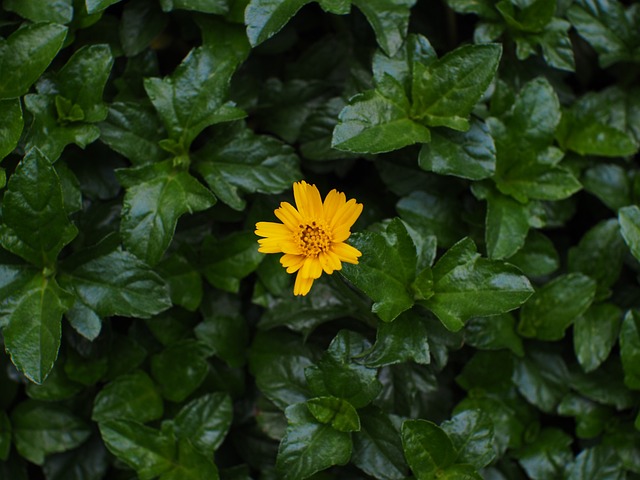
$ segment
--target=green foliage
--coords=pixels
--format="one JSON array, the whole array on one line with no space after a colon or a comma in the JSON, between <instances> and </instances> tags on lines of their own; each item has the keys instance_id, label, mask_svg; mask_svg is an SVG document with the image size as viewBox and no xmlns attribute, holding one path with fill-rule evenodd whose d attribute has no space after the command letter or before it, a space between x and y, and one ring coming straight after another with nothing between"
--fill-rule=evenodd
<instances>
[{"instance_id":1,"label":"green foliage","mask_svg":"<svg viewBox=\"0 0 640 480\"><path fill-rule=\"evenodd\" d=\"M380 479L634 479L640 475L640 170L637 165L640 139L640 9L638 3L615 0L243 0L3 0L0 13L0 480L113 480ZM258 252L256 222L274 222L274 209L295 201L291 186L302 179L317 186L323 197L334 188L363 205L363 212L348 232L333 232L361 253L357 264L343 262L332 274L322 273L306 296L293 296L293 281L276 256Z\"/></svg>"}]
</instances>

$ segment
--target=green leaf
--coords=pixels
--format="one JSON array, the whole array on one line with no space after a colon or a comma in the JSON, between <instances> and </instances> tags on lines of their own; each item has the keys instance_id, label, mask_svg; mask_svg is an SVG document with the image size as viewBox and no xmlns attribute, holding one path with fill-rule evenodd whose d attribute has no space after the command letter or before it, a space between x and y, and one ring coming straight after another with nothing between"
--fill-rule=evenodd
<instances>
[{"instance_id":1,"label":"green leaf","mask_svg":"<svg viewBox=\"0 0 640 480\"><path fill-rule=\"evenodd\" d=\"M620 354L624 371L624 381L625 385L632 389L636 390L640 389L640 315L636 312L632 310L626 314L622 323L619 336L620 346Z\"/></svg>"},{"instance_id":2,"label":"green leaf","mask_svg":"<svg viewBox=\"0 0 640 480\"><path fill-rule=\"evenodd\" d=\"M349 433L339 431L327 424L319 423L313 416L305 403L290 405L285 411L289 424L285 435L279 447L276 465L284 480L303 479L312 475L333 465L342 465L347 463L351 457L352 443Z\"/></svg>"},{"instance_id":3,"label":"green leaf","mask_svg":"<svg viewBox=\"0 0 640 480\"><path fill-rule=\"evenodd\" d=\"M132 57L144 51L151 43L165 28L168 22L167 16L163 14L159 6L154 2L150 2L146 0L138 0L133 2L129 2L124 6L121 18L119 34L123 50L128 57Z\"/></svg>"},{"instance_id":4,"label":"green leaf","mask_svg":"<svg viewBox=\"0 0 640 480\"><path fill-rule=\"evenodd\" d=\"M202 271L209 283L214 286L230 293L237 293L240 287L240 281L256 269L264 257L257 249L256 238L253 232L243 231L245 232L235 232L220 241L211 236L206 237L202 249Z\"/></svg>"},{"instance_id":5,"label":"green leaf","mask_svg":"<svg viewBox=\"0 0 640 480\"><path fill-rule=\"evenodd\" d=\"M563 149L573 151L582 155L594 155L608 157L628 156L638 152L638 145L634 138L628 133L603 122L596 112L585 115L580 108L575 108L564 113L556 135Z\"/></svg>"},{"instance_id":6,"label":"green leaf","mask_svg":"<svg viewBox=\"0 0 640 480\"><path fill-rule=\"evenodd\" d=\"M324 355L316 365L305 368L305 375L310 389L316 396L332 396L347 400L354 408L361 408L372 402L380 392L381 385L377 378L377 370L357 363L353 360L360 356L371 345L359 334L346 330L341 330L332 341Z\"/></svg>"},{"instance_id":7,"label":"green leaf","mask_svg":"<svg viewBox=\"0 0 640 480\"><path fill-rule=\"evenodd\" d=\"M359 153L380 153L392 151L416 143L426 143L430 141L431 136L428 128L414 121L410 117L408 100L398 83L393 99L377 90L370 90L353 97L339 115L339 121L333 132L332 147L343 151Z\"/></svg>"},{"instance_id":8,"label":"green leaf","mask_svg":"<svg viewBox=\"0 0 640 480\"><path fill-rule=\"evenodd\" d=\"M90 439L79 447L73 450L60 454L48 457L45 461L43 468L45 475L48 480L89 480L100 477L105 475L109 467L110 459L109 455L103 443L97 435L93 435Z\"/></svg>"},{"instance_id":9,"label":"green leaf","mask_svg":"<svg viewBox=\"0 0 640 480\"><path fill-rule=\"evenodd\" d=\"M283 28L287 23L297 12L303 6L312 0L251 0L248 5L245 11L245 23L247 26L247 34L252 46L256 46L271 37Z\"/></svg>"},{"instance_id":10,"label":"green leaf","mask_svg":"<svg viewBox=\"0 0 640 480\"><path fill-rule=\"evenodd\" d=\"M615 211L632 203L631 198L631 181L626 170L620 166L613 164L603 164L599 163L590 168L585 171L581 181L586 191L594 195L607 206L611 209Z\"/></svg>"},{"instance_id":11,"label":"green leaf","mask_svg":"<svg viewBox=\"0 0 640 480\"><path fill-rule=\"evenodd\" d=\"M19 99L12 99L8 100L0 100L0 111L4 112L0 118L0 161L12 152L17 145L23 130L24 124L21 105Z\"/></svg>"},{"instance_id":12,"label":"green leaf","mask_svg":"<svg viewBox=\"0 0 640 480\"><path fill-rule=\"evenodd\" d=\"M176 9L182 9L214 14L222 15L227 13L229 9L227 0L160 0L161 8L166 12Z\"/></svg>"},{"instance_id":13,"label":"green leaf","mask_svg":"<svg viewBox=\"0 0 640 480\"><path fill-rule=\"evenodd\" d=\"M531 403L544 412L550 413L554 411L557 406L569 389L569 373L566 365L559 355L537 350L530 349L523 359L514 359L515 364L512 379L521 394Z\"/></svg>"},{"instance_id":14,"label":"green leaf","mask_svg":"<svg viewBox=\"0 0 640 480\"><path fill-rule=\"evenodd\" d=\"M58 24L42 23L36 23L17 30L7 40L0 43L0 70L12 73L8 75L3 75L0 81L0 99L7 99L19 97L27 93L30 87L42 74L63 46L68 28Z\"/></svg>"},{"instance_id":15,"label":"green leaf","mask_svg":"<svg viewBox=\"0 0 640 480\"><path fill-rule=\"evenodd\" d=\"M554 341L563 338L566 330L576 318L583 314L590 307L596 292L596 281L580 273L571 273L557 277L540 288L520 310L520 321L517 332L526 337L549 341Z\"/></svg>"},{"instance_id":16,"label":"green leaf","mask_svg":"<svg viewBox=\"0 0 640 480\"><path fill-rule=\"evenodd\" d=\"M249 342L249 330L245 319L240 312L241 304L230 295L222 294L215 294L210 292L204 300L201 310L203 321L195 327L194 332L197 338L210 349L211 353L216 355L232 367L239 367L244 365L247 346Z\"/></svg>"},{"instance_id":17,"label":"green leaf","mask_svg":"<svg viewBox=\"0 0 640 480\"><path fill-rule=\"evenodd\" d=\"M480 410L466 410L457 414L449 420L442 423L441 427L448 436L454 448L457 452L455 463L469 464L478 469L486 467L496 456L493 446L494 438L493 423L490 417L485 413Z\"/></svg>"},{"instance_id":18,"label":"green leaf","mask_svg":"<svg viewBox=\"0 0 640 480\"><path fill-rule=\"evenodd\" d=\"M42 273L38 272L32 275L28 283L23 284L2 302L2 312L8 316L8 325L4 327L3 332L5 347L15 365L27 378L36 383L42 383L50 372L57 357L61 338L61 322L63 313L69 308L72 297L58 286L54 279L45 277Z\"/></svg>"},{"instance_id":19,"label":"green leaf","mask_svg":"<svg viewBox=\"0 0 640 480\"><path fill-rule=\"evenodd\" d=\"M188 439L199 450L203 453L210 455L220 446L228 432L233 419L233 407L230 397L225 393L217 392L207 394L191 401L180 410L174 419L174 430L177 437L181 439Z\"/></svg>"},{"instance_id":20,"label":"green leaf","mask_svg":"<svg viewBox=\"0 0 640 480\"><path fill-rule=\"evenodd\" d=\"M105 121L99 124L100 132L100 140L105 143L112 149L129 159L134 166L138 166L161 161L167 157L168 153L161 149L158 143L164 138L162 125L155 112L144 104L138 103L113 102L109 107L108 115Z\"/></svg>"},{"instance_id":21,"label":"green leaf","mask_svg":"<svg viewBox=\"0 0 640 480\"><path fill-rule=\"evenodd\" d=\"M11 413L11 421L13 428L13 436L15 445L21 456L38 465L42 465L46 456L53 453L63 452L77 447L90 437L91 430L84 420L78 417L62 406L32 400L28 400L19 404Z\"/></svg>"},{"instance_id":22,"label":"green leaf","mask_svg":"<svg viewBox=\"0 0 640 480\"><path fill-rule=\"evenodd\" d=\"M486 44L484 45L466 45L456 49L426 67L419 63L414 65L412 88L412 99L411 116L424 122L429 126L444 126L464 132L471 127L467 118L488 87L496 72L503 48L498 44Z\"/></svg>"},{"instance_id":23,"label":"green leaf","mask_svg":"<svg viewBox=\"0 0 640 480\"><path fill-rule=\"evenodd\" d=\"M230 103L225 103L230 79L242 57L231 55L222 48L215 49L206 45L192 50L171 75L163 79L157 78L146 78L143 84L149 98L158 112L171 139L177 143L183 151L187 152L192 142L203 129L213 124L243 118L245 114Z\"/></svg>"},{"instance_id":24,"label":"green leaf","mask_svg":"<svg viewBox=\"0 0 640 480\"><path fill-rule=\"evenodd\" d=\"M164 473L160 476L160 480L197 480L204 479L219 480L218 471L210 455L206 455L196 449L192 444L189 439L179 439L177 444L178 452L176 463L170 471Z\"/></svg>"},{"instance_id":25,"label":"green leaf","mask_svg":"<svg viewBox=\"0 0 640 480\"><path fill-rule=\"evenodd\" d=\"M528 280L519 270L508 263L481 258L472 240L465 238L455 245L443 255L433 268L433 297L418 302L434 312L449 330L456 331L463 327L465 321L472 317L500 314L517 308L531 296L533 290Z\"/></svg>"},{"instance_id":26,"label":"green leaf","mask_svg":"<svg viewBox=\"0 0 640 480\"><path fill-rule=\"evenodd\" d=\"M502 15L509 27L525 32L541 32L554 16L556 9L556 0L538 0L522 5L513 3L506 0L502 0L496 4L496 8Z\"/></svg>"},{"instance_id":27,"label":"green leaf","mask_svg":"<svg viewBox=\"0 0 640 480\"><path fill-rule=\"evenodd\" d=\"M46 157L36 149L29 152L22 160L11 177L3 201L3 216L4 226L0 227L0 241L6 249L21 256L26 260L38 266L46 266L51 268L62 248L76 236L78 230L68 219L64 207L60 180L54 168Z\"/></svg>"},{"instance_id":28,"label":"green leaf","mask_svg":"<svg viewBox=\"0 0 640 480\"><path fill-rule=\"evenodd\" d=\"M576 271L585 274L597 281L596 299L601 299L610 296L610 287L617 281L621 271L623 259L626 252L624 241L620 233L620 227L616 218L599 222L584 235L577 246L569 249L568 256L568 271Z\"/></svg>"},{"instance_id":29,"label":"green leaf","mask_svg":"<svg viewBox=\"0 0 640 480\"><path fill-rule=\"evenodd\" d=\"M626 478L626 474L621 461L616 451L609 447L600 445L583 450L576 458L574 463L568 470L567 480L622 480Z\"/></svg>"},{"instance_id":30,"label":"green leaf","mask_svg":"<svg viewBox=\"0 0 640 480\"><path fill-rule=\"evenodd\" d=\"M191 263L184 256L177 254L173 254L162 260L158 266L158 270L162 277L168 285L171 299L171 303L180 306L189 311L193 312L197 310L203 298L203 288L201 275Z\"/></svg>"},{"instance_id":31,"label":"green leaf","mask_svg":"<svg viewBox=\"0 0 640 480\"><path fill-rule=\"evenodd\" d=\"M86 5L87 13L91 15L102 11L109 7L109 6L119 2L122 0L85 0Z\"/></svg>"},{"instance_id":32,"label":"green leaf","mask_svg":"<svg viewBox=\"0 0 640 480\"><path fill-rule=\"evenodd\" d=\"M184 214L204 210L215 204L215 197L199 182L187 172L174 169L169 161L160 163L117 171L118 179L127 190L124 199L122 215L121 232L124 244L130 251L150 265L158 263L171 241L179 218Z\"/></svg>"},{"instance_id":33,"label":"green leaf","mask_svg":"<svg viewBox=\"0 0 640 480\"><path fill-rule=\"evenodd\" d=\"M631 15L627 16L623 4L616 0L580 0L571 6L567 13L569 19L579 33L598 53L600 65L605 68L615 63L627 61L637 61L638 32L631 20Z\"/></svg>"},{"instance_id":34,"label":"green leaf","mask_svg":"<svg viewBox=\"0 0 640 480\"><path fill-rule=\"evenodd\" d=\"M29 397L36 400L53 401L66 400L78 394L83 388L82 384L77 383L69 378L65 371L66 363L63 366L63 360L56 363L44 382L41 384L29 383L26 387L26 392Z\"/></svg>"},{"instance_id":35,"label":"green leaf","mask_svg":"<svg viewBox=\"0 0 640 480\"><path fill-rule=\"evenodd\" d=\"M573 457L570 447L573 439L561 430L554 428L545 428L537 435L533 441L527 444L520 450L516 454L519 463L531 479L538 480L542 480L562 476L565 466L571 464Z\"/></svg>"},{"instance_id":36,"label":"green leaf","mask_svg":"<svg viewBox=\"0 0 640 480\"><path fill-rule=\"evenodd\" d=\"M151 357L151 374L160 386L164 398L172 402L182 402L202 384L209 370L203 346L195 340L184 340L170 345L160 353Z\"/></svg>"},{"instance_id":37,"label":"green leaf","mask_svg":"<svg viewBox=\"0 0 640 480\"><path fill-rule=\"evenodd\" d=\"M506 348L510 349L515 355L520 356L524 354L522 342L521 338L517 335L515 327L515 321L512 315L508 313L498 315L483 317L473 317L467 323L464 330L464 334L465 342L478 349L487 350L494 350Z\"/></svg>"},{"instance_id":38,"label":"green leaf","mask_svg":"<svg viewBox=\"0 0 640 480\"><path fill-rule=\"evenodd\" d=\"M600 366L608 357L617 339L621 323L622 311L614 304L605 303L591 306L586 312L574 321L573 336L574 350L579 363L585 372L591 372Z\"/></svg>"},{"instance_id":39,"label":"green leaf","mask_svg":"<svg viewBox=\"0 0 640 480\"><path fill-rule=\"evenodd\" d=\"M131 253L124 251L112 241L106 240L95 246L78 252L64 262L60 278L61 285L76 295L76 303L66 315L72 318L83 315L86 309L90 309L99 317L121 316L143 318L148 318L165 310L171 306L167 285L153 270Z\"/></svg>"},{"instance_id":40,"label":"green leaf","mask_svg":"<svg viewBox=\"0 0 640 480\"><path fill-rule=\"evenodd\" d=\"M559 265L559 255L552 241L547 237L541 233L535 230L531 230L526 238L524 246L514 255L509 258L509 262L516 266L529 276L540 276L547 275L558 269Z\"/></svg>"},{"instance_id":41,"label":"green leaf","mask_svg":"<svg viewBox=\"0 0 640 480\"><path fill-rule=\"evenodd\" d=\"M406 38L410 14L410 9L416 2L416 0L352 0L353 4L358 7L365 16L375 32L378 43L381 47L388 55L392 56L399 50Z\"/></svg>"},{"instance_id":42,"label":"green leaf","mask_svg":"<svg viewBox=\"0 0 640 480\"><path fill-rule=\"evenodd\" d=\"M241 195L247 193L281 193L302 177L298 166L299 160L292 148L274 138L257 134L239 122L216 130L213 141L209 141L194 157L196 171L200 173L211 189L220 200L236 210L244 210L246 202Z\"/></svg>"},{"instance_id":43,"label":"green leaf","mask_svg":"<svg viewBox=\"0 0 640 480\"><path fill-rule=\"evenodd\" d=\"M151 480L173 468L177 452L176 442L172 435L151 428L131 420L109 420L98 424L102 438L108 450L120 460L135 470L140 480Z\"/></svg>"},{"instance_id":44,"label":"green leaf","mask_svg":"<svg viewBox=\"0 0 640 480\"><path fill-rule=\"evenodd\" d=\"M353 451L351 462L366 473L382 480L401 480L407 477L408 471L403 452L398 427L391 416L379 408L371 406L359 411L361 426L360 430L352 435L353 443Z\"/></svg>"},{"instance_id":45,"label":"green leaf","mask_svg":"<svg viewBox=\"0 0 640 480\"><path fill-rule=\"evenodd\" d=\"M410 311L402 314L391 323L382 323L378 325L375 344L366 353L361 359L367 366L376 367L404 362L412 360L419 364L430 364L430 353L428 340L428 329L426 324L419 315Z\"/></svg>"},{"instance_id":46,"label":"green leaf","mask_svg":"<svg viewBox=\"0 0 640 480\"><path fill-rule=\"evenodd\" d=\"M402 443L406 459L412 471L418 480L435 480L441 471L454 464L457 457L457 453L451 440L445 431L434 423L426 420L405 420L402 425Z\"/></svg>"},{"instance_id":47,"label":"green leaf","mask_svg":"<svg viewBox=\"0 0 640 480\"><path fill-rule=\"evenodd\" d=\"M106 385L97 395L94 401L91 419L96 422L104 422L110 420L134 420L141 423L145 423L162 418L164 409L162 400L157 388L149 376L140 369L132 373L122 375Z\"/></svg>"},{"instance_id":48,"label":"green leaf","mask_svg":"<svg viewBox=\"0 0 640 480\"><path fill-rule=\"evenodd\" d=\"M344 432L354 432L360 430L360 419L356 410L347 400L331 396L321 396L312 398L306 402L307 407L315 419L322 424L328 424L337 431Z\"/></svg>"},{"instance_id":49,"label":"green leaf","mask_svg":"<svg viewBox=\"0 0 640 480\"><path fill-rule=\"evenodd\" d=\"M572 25L567 21L554 17L542 32L532 36L532 40L540 46L544 57L549 66L559 69L572 72L575 71L575 61L573 48L569 32Z\"/></svg>"},{"instance_id":50,"label":"green leaf","mask_svg":"<svg viewBox=\"0 0 640 480\"><path fill-rule=\"evenodd\" d=\"M44 22L49 22L61 24L68 24L73 18L74 9L73 6L73 0L54 0L41 4L36 4L32 2L25 2L21 0L6 0L3 4L4 9L14 12L27 19L35 23Z\"/></svg>"},{"instance_id":51,"label":"green leaf","mask_svg":"<svg viewBox=\"0 0 640 480\"><path fill-rule=\"evenodd\" d=\"M374 301L372 309L383 321L388 322L393 321L398 315L412 306L414 302L413 296L410 290L410 285L415 277L415 264L416 252L415 247L403 223L397 218L388 224L383 232L365 232L352 235L349 243L363 254L357 265L343 264L342 273L348 280L365 293Z\"/></svg>"},{"instance_id":52,"label":"green leaf","mask_svg":"<svg viewBox=\"0 0 640 480\"><path fill-rule=\"evenodd\" d=\"M419 156L419 163L421 168L443 175L451 175L472 180L479 180L491 177L495 173L496 155L495 145L486 124L472 117L469 130L465 132L460 132L443 129L436 129L431 132L431 142L422 146Z\"/></svg>"},{"instance_id":53,"label":"green leaf","mask_svg":"<svg viewBox=\"0 0 640 480\"><path fill-rule=\"evenodd\" d=\"M524 246L530 225L528 205L519 202L508 196L492 190L488 192L486 196L487 204L485 239L488 256L493 259L503 259L511 257Z\"/></svg>"},{"instance_id":54,"label":"green leaf","mask_svg":"<svg viewBox=\"0 0 640 480\"><path fill-rule=\"evenodd\" d=\"M620 231L625 242L636 259L640 260L640 208L635 204L619 209L618 216L620 227Z\"/></svg>"}]
</instances>

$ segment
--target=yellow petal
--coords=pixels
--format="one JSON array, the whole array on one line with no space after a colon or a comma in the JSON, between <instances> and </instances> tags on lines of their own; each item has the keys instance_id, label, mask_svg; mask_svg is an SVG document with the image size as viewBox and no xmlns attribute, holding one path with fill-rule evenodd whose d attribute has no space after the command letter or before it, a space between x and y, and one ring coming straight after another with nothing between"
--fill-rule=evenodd
<instances>
[{"instance_id":1,"label":"yellow petal","mask_svg":"<svg viewBox=\"0 0 640 480\"><path fill-rule=\"evenodd\" d=\"M302 222L302 218L300 214L290 203L286 202L282 202L279 208L274 211L276 217L282 221L288 228L292 230L297 229Z\"/></svg>"},{"instance_id":2,"label":"yellow petal","mask_svg":"<svg viewBox=\"0 0 640 480\"><path fill-rule=\"evenodd\" d=\"M307 257L305 260L303 265L300 270L299 275L300 275L314 279L318 278L322 273L322 266L318 258L314 257Z\"/></svg>"},{"instance_id":3,"label":"yellow petal","mask_svg":"<svg viewBox=\"0 0 640 480\"><path fill-rule=\"evenodd\" d=\"M273 222L257 222L256 227L255 234L262 237L280 237L291 236L292 234L291 230L286 226L282 224Z\"/></svg>"},{"instance_id":4,"label":"yellow petal","mask_svg":"<svg viewBox=\"0 0 640 480\"><path fill-rule=\"evenodd\" d=\"M323 252L319 254L318 258L321 264L324 271L328 274L332 274L336 270L340 270L342 266L340 260L336 254L332 252L328 251L329 252Z\"/></svg>"},{"instance_id":5,"label":"yellow petal","mask_svg":"<svg viewBox=\"0 0 640 480\"><path fill-rule=\"evenodd\" d=\"M334 189L327 194L327 195L324 201L323 206L324 214L324 218L328 220L334 218L337 214L340 208L346 203L346 199L345 194Z\"/></svg>"},{"instance_id":6,"label":"yellow petal","mask_svg":"<svg viewBox=\"0 0 640 480\"><path fill-rule=\"evenodd\" d=\"M358 258L362 255L360 251L353 247L345 243L332 244L331 251L337 255L340 261L348 263L357 264L358 262Z\"/></svg>"},{"instance_id":7,"label":"yellow petal","mask_svg":"<svg viewBox=\"0 0 640 480\"><path fill-rule=\"evenodd\" d=\"M300 269L304 263L305 257L302 255L286 254L281 257L280 262L282 266L286 268L287 273L294 273Z\"/></svg>"},{"instance_id":8,"label":"yellow petal","mask_svg":"<svg viewBox=\"0 0 640 480\"><path fill-rule=\"evenodd\" d=\"M335 217L330 220L331 227L336 229L341 227L350 229L360 215L363 209L363 204L356 203L355 199L351 199L340 208Z\"/></svg>"},{"instance_id":9,"label":"yellow petal","mask_svg":"<svg viewBox=\"0 0 640 480\"><path fill-rule=\"evenodd\" d=\"M294 192L294 196L298 210L303 217L316 219L320 219L323 213L322 202L320 194L316 186L303 181L294 183L293 188Z\"/></svg>"},{"instance_id":10,"label":"yellow petal","mask_svg":"<svg viewBox=\"0 0 640 480\"><path fill-rule=\"evenodd\" d=\"M305 277L302 276L300 270L296 277L294 288L294 295L299 295L306 296L310 290L313 283L314 279Z\"/></svg>"},{"instance_id":11,"label":"yellow petal","mask_svg":"<svg viewBox=\"0 0 640 480\"><path fill-rule=\"evenodd\" d=\"M334 243L338 243L343 242L347 239L348 239L351 233L349 228L345 227L339 227L334 230L333 230L331 238Z\"/></svg>"}]
</instances>

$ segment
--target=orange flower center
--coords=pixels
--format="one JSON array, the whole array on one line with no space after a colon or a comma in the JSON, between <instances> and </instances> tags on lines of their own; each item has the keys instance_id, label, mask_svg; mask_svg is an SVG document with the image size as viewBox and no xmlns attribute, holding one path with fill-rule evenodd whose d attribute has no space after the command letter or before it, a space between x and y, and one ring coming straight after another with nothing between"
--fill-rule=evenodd
<instances>
[{"instance_id":1,"label":"orange flower center","mask_svg":"<svg viewBox=\"0 0 640 480\"><path fill-rule=\"evenodd\" d=\"M331 237L324 226L318 222L314 221L306 224L300 224L298 229L294 235L294 237L303 255L307 257L317 257L322 252L326 252L331 247Z\"/></svg>"}]
</instances>

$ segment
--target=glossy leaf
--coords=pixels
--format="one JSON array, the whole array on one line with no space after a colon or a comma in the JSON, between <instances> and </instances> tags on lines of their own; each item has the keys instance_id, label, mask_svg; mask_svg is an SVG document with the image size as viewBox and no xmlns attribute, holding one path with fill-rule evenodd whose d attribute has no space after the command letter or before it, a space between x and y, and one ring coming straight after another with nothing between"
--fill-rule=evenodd
<instances>
[{"instance_id":1,"label":"glossy leaf","mask_svg":"<svg viewBox=\"0 0 640 480\"><path fill-rule=\"evenodd\" d=\"M256 46L272 36L284 27L289 20L295 15L300 8L312 0L251 0L245 11L245 22L247 26L247 35L253 47Z\"/></svg>"},{"instance_id":2,"label":"glossy leaf","mask_svg":"<svg viewBox=\"0 0 640 480\"><path fill-rule=\"evenodd\" d=\"M585 312L591 304L594 298L596 290L596 281L580 273L569 273L556 278L539 289L522 308L518 328L519 333L526 337L530 337L550 341L562 339L566 329L572 324L574 320Z\"/></svg>"},{"instance_id":3,"label":"glossy leaf","mask_svg":"<svg viewBox=\"0 0 640 480\"><path fill-rule=\"evenodd\" d=\"M285 412L289 423L286 433L279 447L276 466L284 479L301 479L306 478L317 472L334 465L346 464L351 456L352 442L349 433L339 431L326 424L319 423L313 416L305 404L295 404L288 407Z\"/></svg>"},{"instance_id":4,"label":"glossy leaf","mask_svg":"<svg viewBox=\"0 0 640 480\"><path fill-rule=\"evenodd\" d=\"M518 461L530 478L541 480L563 474L564 467L572 462L573 458L570 447L572 442L572 438L561 430L554 428L546 428L539 433L534 440L523 447L517 454Z\"/></svg>"},{"instance_id":5,"label":"glossy leaf","mask_svg":"<svg viewBox=\"0 0 640 480\"><path fill-rule=\"evenodd\" d=\"M576 458L575 462L569 470L567 480L594 480L598 479L607 480L623 480L626 476L622 464L615 450L602 446L596 446L582 451Z\"/></svg>"},{"instance_id":6,"label":"glossy leaf","mask_svg":"<svg viewBox=\"0 0 640 480\"><path fill-rule=\"evenodd\" d=\"M159 480L196 480L204 478L214 480L219 480L218 470L210 456L206 455L196 449L188 439L180 439L177 444L178 450L177 458L175 464L171 470L161 475Z\"/></svg>"},{"instance_id":7,"label":"glossy leaf","mask_svg":"<svg viewBox=\"0 0 640 480\"><path fill-rule=\"evenodd\" d=\"M516 334L515 321L511 313L504 314L484 317L473 317L467 323L464 330L465 341L476 348L484 350L496 350L504 348L508 348L519 357L523 355L523 346L521 338Z\"/></svg>"},{"instance_id":8,"label":"glossy leaf","mask_svg":"<svg viewBox=\"0 0 640 480\"><path fill-rule=\"evenodd\" d=\"M117 3L122 0L85 0L86 4L87 11L90 15L101 11L105 9L111 5Z\"/></svg>"},{"instance_id":9,"label":"glossy leaf","mask_svg":"<svg viewBox=\"0 0 640 480\"><path fill-rule=\"evenodd\" d=\"M544 412L552 412L567 392L569 388L568 380L569 374L566 364L558 355L534 350L528 352L524 358L515 360L514 370L512 378L521 394L531 403L536 406Z\"/></svg>"},{"instance_id":10,"label":"glossy leaf","mask_svg":"<svg viewBox=\"0 0 640 480\"><path fill-rule=\"evenodd\" d=\"M394 55L402 45L407 34L409 19L409 10L416 2L416 0L352 0L353 4L358 7L365 16L376 34L377 42L388 55Z\"/></svg>"},{"instance_id":11,"label":"glossy leaf","mask_svg":"<svg viewBox=\"0 0 640 480\"><path fill-rule=\"evenodd\" d=\"M231 399L227 394L219 392L204 395L193 400L184 406L174 418L174 430L178 438L187 439L201 452L211 455L222 443L231 425L233 417L233 411Z\"/></svg>"},{"instance_id":12,"label":"glossy leaf","mask_svg":"<svg viewBox=\"0 0 640 480\"><path fill-rule=\"evenodd\" d=\"M228 12L228 2L224 0L161 0L160 3L164 11L170 11L174 9L183 9L215 14L224 14Z\"/></svg>"},{"instance_id":13,"label":"glossy leaf","mask_svg":"<svg viewBox=\"0 0 640 480\"><path fill-rule=\"evenodd\" d=\"M592 305L582 316L575 319L573 330L574 351L579 362L585 372L593 371L601 365L608 357L616 341L621 322L622 312L616 305L608 303Z\"/></svg>"},{"instance_id":14,"label":"glossy leaf","mask_svg":"<svg viewBox=\"0 0 640 480\"><path fill-rule=\"evenodd\" d=\"M322 424L328 424L337 431L344 432L352 432L360 430L360 419L356 410L348 401L340 398L329 396L313 397L306 402L307 407L315 419Z\"/></svg>"},{"instance_id":15,"label":"glossy leaf","mask_svg":"<svg viewBox=\"0 0 640 480\"><path fill-rule=\"evenodd\" d=\"M559 255L552 241L542 233L532 230L529 233L522 248L514 255L509 258L509 262L521 269L526 274L532 276L540 276L549 274L555 271L559 266Z\"/></svg>"},{"instance_id":16,"label":"glossy leaf","mask_svg":"<svg viewBox=\"0 0 640 480\"><path fill-rule=\"evenodd\" d=\"M620 226L620 231L625 242L636 259L640 259L640 208L636 205L632 205L620 209L618 215Z\"/></svg>"},{"instance_id":17,"label":"glossy leaf","mask_svg":"<svg viewBox=\"0 0 640 480\"><path fill-rule=\"evenodd\" d=\"M640 389L640 370L638 360L640 356L640 317L636 312L632 310L625 315L620 331L619 337L621 352L621 358L624 371L624 382L629 388L636 389Z\"/></svg>"},{"instance_id":18,"label":"glossy leaf","mask_svg":"<svg viewBox=\"0 0 640 480\"><path fill-rule=\"evenodd\" d=\"M24 95L50 64L62 46L67 34L67 27L51 23L36 23L20 29L11 35L0 47L0 64L4 72L11 72L11 75L4 75L0 81L0 99L16 98Z\"/></svg>"},{"instance_id":19,"label":"glossy leaf","mask_svg":"<svg viewBox=\"0 0 640 480\"><path fill-rule=\"evenodd\" d=\"M612 210L617 211L621 208L631 204L631 183L625 170L620 166L613 164L602 164L600 163L586 170L581 180L584 186L585 190L594 195Z\"/></svg>"},{"instance_id":20,"label":"glossy leaf","mask_svg":"<svg viewBox=\"0 0 640 480\"><path fill-rule=\"evenodd\" d=\"M162 394L167 400L174 402L182 402L197 389L204 380L209 368L202 346L194 340L185 340L171 345L161 352L151 358L151 374L160 386Z\"/></svg>"},{"instance_id":21,"label":"glossy leaf","mask_svg":"<svg viewBox=\"0 0 640 480\"><path fill-rule=\"evenodd\" d=\"M17 145L24 126L23 116L20 101L17 99L12 99L8 100L0 100L0 110L4 113L0 118L0 160L12 152Z\"/></svg>"},{"instance_id":22,"label":"glossy leaf","mask_svg":"<svg viewBox=\"0 0 640 480\"><path fill-rule=\"evenodd\" d=\"M37 5L30 2L23 2L20 0L8 0L2 4L6 10L12 11L29 20L35 23L42 22L50 22L60 24L66 24L72 21L74 11L73 4L73 0L54 0L45 4Z\"/></svg>"},{"instance_id":23,"label":"glossy leaf","mask_svg":"<svg viewBox=\"0 0 640 480\"><path fill-rule=\"evenodd\" d=\"M435 479L437 473L454 464L457 454L452 442L445 431L432 422L425 420L406 420L402 425L402 444L407 461L417 479L422 480Z\"/></svg>"},{"instance_id":24,"label":"glossy leaf","mask_svg":"<svg viewBox=\"0 0 640 480\"><path fill-rule=\"evenodd\" d=\"M475 411L467 410L457 414L447 421L442 423L441 427L449 437L457 454L456 463L468 464L478 469L486 467L494 459L495 455L493 448L493 423L490 417L485 413L481 411Z\"/></svg>"}]
</instances>

